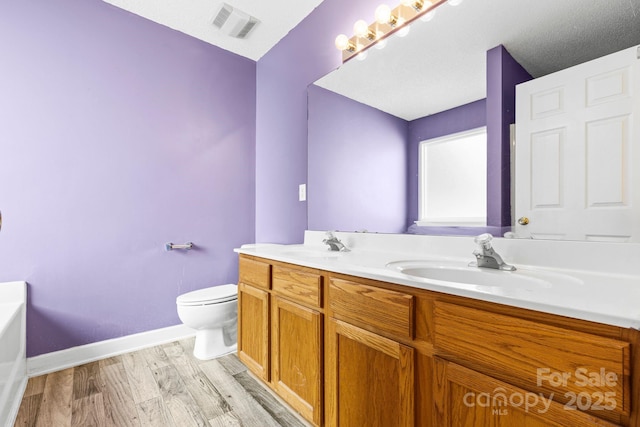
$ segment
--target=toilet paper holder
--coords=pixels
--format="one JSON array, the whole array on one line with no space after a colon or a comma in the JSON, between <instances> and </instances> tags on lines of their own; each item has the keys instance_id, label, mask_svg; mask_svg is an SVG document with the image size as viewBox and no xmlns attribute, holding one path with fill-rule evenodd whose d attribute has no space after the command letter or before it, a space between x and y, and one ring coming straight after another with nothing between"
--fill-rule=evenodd
<instances>
[{"instance_id":1,"label":"toilet paper holder","mask_svg":"<svg viewBox=\"0 0 640 427\"><path fill-rule=\"evenodd\" d=\"M165 251L170 251L176 249L191 250L194 246L192 242L188 242L183 244L176 244L169 242L165 244Z\"/></svg>"}]
</instances>

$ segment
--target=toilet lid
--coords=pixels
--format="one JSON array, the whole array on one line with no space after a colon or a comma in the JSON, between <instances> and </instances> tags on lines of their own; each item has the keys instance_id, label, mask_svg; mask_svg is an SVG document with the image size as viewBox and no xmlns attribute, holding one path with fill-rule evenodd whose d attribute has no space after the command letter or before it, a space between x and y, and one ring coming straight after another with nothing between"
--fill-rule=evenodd
<instances>
[{"instance_id":1,"label":"toilet lid","mask_svg":"<svg viewBox=\"0 0 640 427\"><path fill-rule=\"evenodd\" d=\"M197 290L183 294L177 297L176 302L179 305L201 305L206 304L228 302L237 299L237 285L233 284L228 284Z\"/></svg>"}]
</instances>

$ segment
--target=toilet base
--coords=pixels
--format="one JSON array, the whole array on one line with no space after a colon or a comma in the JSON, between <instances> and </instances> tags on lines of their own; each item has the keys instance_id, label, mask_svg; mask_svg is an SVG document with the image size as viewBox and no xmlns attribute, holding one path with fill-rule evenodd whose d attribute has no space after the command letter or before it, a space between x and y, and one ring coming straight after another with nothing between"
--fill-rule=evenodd
<instances>
[{"instance_id":1,"label":"toilet base","mask_svg":"<svg viewBox=\"0 0 640 427\"><path fill-rule=\"evenodd\" d=\"M193 354L195 358L202 360L208 360L237 351L237 342L225 342L225 338L221 329L211 329L207 330L197 330Z\"/></svg>"}]
</instances>

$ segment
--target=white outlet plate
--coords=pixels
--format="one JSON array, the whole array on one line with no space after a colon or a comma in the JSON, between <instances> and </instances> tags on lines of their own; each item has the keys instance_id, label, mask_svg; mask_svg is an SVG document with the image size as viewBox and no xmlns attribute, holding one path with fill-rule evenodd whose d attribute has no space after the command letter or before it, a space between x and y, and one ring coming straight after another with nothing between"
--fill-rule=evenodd
<instances>
[{"instance_id":1,"label":"white outlet plate","mask_svg":"<svg viewBox=\"0 0 640 427\"><path fill-rule=\"evenodd\" d=\"M306 201L306 184L300 184L299 187L299 201Z\"/></svg>"}]
</instances>

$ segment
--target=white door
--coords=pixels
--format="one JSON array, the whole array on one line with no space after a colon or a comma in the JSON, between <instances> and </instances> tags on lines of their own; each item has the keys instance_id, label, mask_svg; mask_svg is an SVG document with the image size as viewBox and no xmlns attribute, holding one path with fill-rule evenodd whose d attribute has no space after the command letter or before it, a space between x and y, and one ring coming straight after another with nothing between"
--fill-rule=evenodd
<instances>
[{"instance_id":1,"label":"white door","mask_svg":"<svg viewBox=\"0 0 640 427\"><path fill-rule=\"evenodd\" d=\"M516 86L515 234L519 237L605 241L640 241L640 72L640 46L631 48Z\"/></svg>"}]
</instances>

